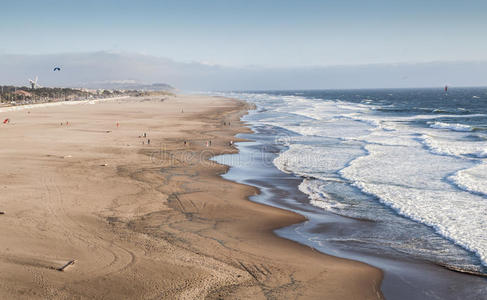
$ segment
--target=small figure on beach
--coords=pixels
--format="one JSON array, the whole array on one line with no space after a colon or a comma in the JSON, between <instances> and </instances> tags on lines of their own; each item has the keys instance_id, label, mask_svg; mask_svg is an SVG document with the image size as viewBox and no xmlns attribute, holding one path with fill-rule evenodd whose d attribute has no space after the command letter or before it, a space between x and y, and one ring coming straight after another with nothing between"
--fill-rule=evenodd
<instances>
[{"instance_id":1,"label":"small figure on beach","mask_svg":"<svg viewBox=\"0 0 487 300\"><path fill-rule=\"evenodd\" d=\"M119 123L117 120L116 127L118 128L120 124Z\"/></svg>"},{"instance_id":2,"label":"small figure on beach","mask_svg":"<svg viewBox=\"0 0 487 300\"><path fill-rule=\"evenodd\" d=\"M206 142L206 147L209 147L209 141Z\"/></svg>"},{"instance_id":3,"label":"small figure on beach","mask_svg":"<svg viewBox=\"0 0 487 300\"><path fill-rule=\"evenodd\" d=\"M233 141L232 139L229 143L230 147L231 146L233 145Z\"/></svg>"},{"instance_id":4,"label":"small figure on beach","mask_svg":"<svg viewBox=\"0 0 487 300\"><path fill-rule=\"evenodd\" d=\"M187 141L185 139L184 143L185 147L187 145Z\"/></svg>"},{"instance_id":5,"label":"small figure on beach","mask_svg":"<svg viewBox=\"0 0 487 300\"><path fill-rule=\"evenodd\" d=\"M147 142L147 144L150 144L150 139L148 139Z\"/></svg>"},{"instance_id":6,"label":"small figure on beach","mask_svg":"<svg viewBox=\"0 0 487 300\"><path fill-rule=\"evenodd\" d=\"M143 135L145 139L147 136L147 134L145 133Z\"/></svg>"}]
</instances>

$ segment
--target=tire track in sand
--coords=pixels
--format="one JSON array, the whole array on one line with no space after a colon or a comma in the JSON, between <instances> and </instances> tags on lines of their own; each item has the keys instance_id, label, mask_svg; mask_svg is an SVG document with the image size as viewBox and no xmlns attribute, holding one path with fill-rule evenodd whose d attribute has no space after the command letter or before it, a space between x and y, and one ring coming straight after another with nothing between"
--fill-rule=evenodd
<instances>
[{"instance_id":1,"label":"tire track in sand","mask_svg":"<svg viewBox=\"0 0 487 300\"><path fill-rule=\"evenodd\" d=\"M102 263L96 268L83 272L83 274L91 279L102 276L105 276L125 270L135 263L136 259L135 254L131 251L121 246L106 238L100 233L72 217L66 207L70 203L65 203L61 190L52 177L43 177L43 185L46 191L47 198L45 203L52 217L62 230L65 235L72 245L77 242L83 244L90 251L100 249L111 256L110 260L107 264ZM76 264L82 264L84 261L79 261L75 256L69 259L75 259L79 262Z\"/></svg>"}]
</instances>

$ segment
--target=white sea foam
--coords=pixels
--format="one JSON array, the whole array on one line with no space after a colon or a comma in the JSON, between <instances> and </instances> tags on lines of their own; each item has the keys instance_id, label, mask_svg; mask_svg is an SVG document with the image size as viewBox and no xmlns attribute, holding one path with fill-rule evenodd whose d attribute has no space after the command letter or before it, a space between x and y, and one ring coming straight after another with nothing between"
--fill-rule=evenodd
<instances>
[{"instance_id":1,"label":"white sea foam","mask_svg":"<svg viewBox=\"0 0 487 300\"><path fill-rule=\"evenodd\" d=\"M350 113L352 114L343 114L339 116L336 117L339 118L344 118L362 122L364 122L375 127L381 127L381 124L383 120L381 119L371 117L367 117L362 114L354 113Z\"/></svg>"},{"instance_id":2,"label":"white sea foam","mask_svg":"<svg viewBox=\"0 0 487 300\"><path fill-rule=\"evenodd\" d=\"M342 167L355 157L364 153L362 149L356 145L350 144L342 146L340 151L338 152L336 146L318 145L311 145L291 144L289 149L280 154L274 161L274 164L282 171L295 174L306 177L312 177L320 179L327 180L332 174L336 174Z\"/></svg>"},{"instance_id":3,"label":"white sea foam","mask_svg":"<svg viewBox=\"0 0 487 300\"><path fill-rule=\"evenodd\" d=\"M356 138L370 133L370 126L368 126L359 122L350 120L336 120L333 122L321 122L317 123L315 122L308 124L304 123L287 125L288 124L280 124L280 127L290 130L303 135L310 135L326 137L338 138L343 139Z\"/></svg>"},{"instance_id":4,"label":"white sea foam","mask_svg":"<svg viewBox=\"0 0 487 300\"><path fill-rule=\"evenodd\" d=\"M308 179L304 179L302 183L298 186L299 190L308 195L310 200L310 204L315 205L314 206L322 208L328 211L338 212L346 207L345 205L339 202L334 200L332 196L328 195L325 190L321 186L321 181L317 180Z\"/></svg>"},{"instance_id":5,"label":"white sea foam","mask_svg":"<svg viewBox=\"0 0 487 300\"><path fill-rule=\"evenodd\" d=\"M479 158L483 158L487 157L487 141L468 141L455 139L450 136L445 135L441 136L430 134L422 134L418 139L432 152L436 154L444 155L459 156L469 156Z\"/></svg>"},{"instance_id":6,"label":"white sea foam","mask_svg":"<svg viewBox=\"0 0 487 300\"><path fill-rule=\"evenodd\" d=\"M472 168L461 170L452 175L449 179L464 190L469 191L480 194L487 195L487 162L485 162L476 166ZM484 212L487 213L487 211Z\"/></svg>"},{"instance_id":7,"label":"white sea foam","mask_svg":"<svg viewBox=\"0 0 487 300\"><path fill-rule=\"evenodd\" d=\"M465 132L471 131L474 129L471 126L457 123L453 124L446 123L436 121L438 122L430 122L430 126L431 128L442 129L449 129L449 130Z\"/></svg>"},{"instance_id":8,"label":"white sea foam","mask_svg":"<svg viewBox=\"0 0 487 300\"><path fill-rule=\"evenodd\" d=\"M442 235L477 254L481 259L483 263L487 265L487 235L483 229L483 224L487 223L487 201L481 197L470 193L458 190L443 180L444 176L465 168L465 160L447 156L438 156L424 151L420 146L414 147L404 147L373 145L366 146L369 155L358 158L339 173L366 193L377 196L380 201L396 210L401 214L433 227Z\"/></svg>"}]
</instances>

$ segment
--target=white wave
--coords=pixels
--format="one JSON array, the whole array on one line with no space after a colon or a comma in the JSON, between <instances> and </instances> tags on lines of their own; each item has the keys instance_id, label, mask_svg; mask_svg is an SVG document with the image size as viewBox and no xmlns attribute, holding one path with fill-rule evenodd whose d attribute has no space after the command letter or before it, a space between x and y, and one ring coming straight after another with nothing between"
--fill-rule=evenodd
<instances>
[{"instance_id":1,"label":"white wave","mask_svg":"<svg viewBox=\"0 0 487 300\"><path fill-rule=\"evenodd\" d=\"M482 163L472 168L461 170L457 172L449 178L454 183L461 188L467 191L480 194L487 195L487 163Z\"/></svg>"},{"instance_id":2,"label":"white wave","mask_svg":"<svg viewBox=\"0 0 487 300\"><path fill-rule=\"evenodd\" d=\"M344 118L353 120L366 123L375 127L380 127L382 122L382 120L375 118L369 117L365 117L364 115L356 113L351 113L353 114L343 114L336 117L337 118Z\"/></svg>"},{"instance_id":3,"label":"white wave","mask_svg":"<svg viewBox=\"0 0 487 300\"><path fill-rule=\"evenodd\" d=\"M352 105L342 108L341 102L319 100L315 100L297 97L291 99L287 98L283 99L285 104L274 108L274 111L280 112L286 114L284 118L272 117L260 120L262 123L283 128L305 136L317 136L339 138L343 139L356 138L370 133L371 127L369 123L363 121L358 119L342 117L336 117L339 116L350 114ZM290 118L288 114L299 116L295 118Z\"/></svg>"},{"instance_id":4,"label":"white wave","mask_svg":"<svg viewBox=\"0 0 487 300\"><path fill-rule=\"evenodd\" d=\"M473 157L482 158L487 157L487 141L467 141L455 139L450 137L446 135L440 136L429 134L422 134L418 139L433 153L442 155L461 156L469 156Z\"/></svg>"},{"instance_id":5,"label":"white wave","mask_svg":"<svg viewBox=\"0 0 487 300\"><path fill-rule=\"evenodd\" d=\"M414 147L418 145L418 143L416 139L418 132L414 129L407 125L403 123L392 123L391 125L387 125L387 127L393 127L395 130L390 130L383 128L377 129L367 136L363 137L363 141L368 144L376 144L393 146Z\"/></svg>"},{"instance_id":6,"label":"white wave","mask_svg":"<svg viewBox=\"0 0 487 300\"><path fill-rule=\"evenodd\" d=\"M440 118L453 118L476 117L482 117L487 115L483 114L456 115L452 114L438 115L427 115L405 116L384 116L374 115L362 112L357 110L356 112L352 112L336 114L334 118L345 118L354 120L366 123L378 128L385 130L391 131L395 131L397 126L402 122L408 122L412 121L433 119ZM432 128L436 128L449 129L459 131L471 131L474 129L468 125L458 124L450 124L438 122L430 122Z\"/></svg>"},{"instance_id":7,"label":"white wave","mask_svg":"<svg viewBox=\"0 0 487 300\"><path fill-rule=\"evenodd\" d=\"M437 121L437 122L430 123L430 127L432 128L441 129L449 129L449 130L465 132L471 131L474 129L471 126L457 123L455 124L451 124Z\"/></svg>"},{"instance_id":8,"label":"white wave","mask_svg":"<svg viewBox=\"0 0 487 300\"><path fill-rule=\"evenodd\" d=\"M404 147L373 145L367 145L369 155L361 157L355 160L346 168L340 171L341 175L366 193L377 196L380 201L394 209L399 213L412 219L433 227L438 233L477 254L485 265L487 265L487 233L483 229L487 221L487 201L482 197L456 189L443 180L444 176L465 168L465 161L454 157L433 155L423 150L420 146L414 147Z\"/></svg>"},{"instance_id":9,"label":"white wave","mask_svg":"<svg viewBox=\"0 0 487 300\"><path fill-rule=\"evenodd\" d=\"M346 206L338 201L334 201L332 197L329 195L322 189L318 180L304 179L298 188L302 192L308 195L310 200L310 204L317 207L330 211L335 212L345 208Z\"/></svg>"},{"instance_id":10,"label":"white wave","mask_svg":"<svg viewBox=\"0 0 487 300\"><path fill-rule=\"evenodd\" d=\"M342 151L337 151L337 147L327 146L293 144L291 144L289 149L280 154L274 161L275 166L281 170L288 173L293 173L305 177L312 177L327 180L330 176L330 174L334 174L352 159L364 153L360 148L351 144L350 144L339 149Z\"/></svg>"},{"instance_id":11,"label":"white wave","mask_svg":"<svg viewBox=\"0 0 487 300\"><path fill-rule=\"evenodd\" d=\"M450 114L438 114L434 115L419 115L407 117L402 118L402 120L414 120L429 119L448 118L465 118L482 117L486 117L487 115L485 114L466 114L462 115Z\"/></svg>"},{"instance_id":12,"label":"white wave","mask_svg":"<svg viewBox=\"0 0 487 300\"><path fill-rule=\"evenodd\" d=\"M482 149L484 150L475 151L470 154L474 157L481 158L487 158L487 149Z\"/></svg>"},{"instance_id":13,"label":"white wave","mask_svg":"<svg viewBox=\"0 0 487 300\"><path fill-rule=\"evenodd\" d=\"M331 138L347 139L356 138L365 135L370 134L370 126L359 122L348 120L336 120L333 122L323 122L315 123L317 122L296 124L289 125L281 123L279 126L286 129L303 135L314 136L319 136Z\"/></svg>"}]
</instances>

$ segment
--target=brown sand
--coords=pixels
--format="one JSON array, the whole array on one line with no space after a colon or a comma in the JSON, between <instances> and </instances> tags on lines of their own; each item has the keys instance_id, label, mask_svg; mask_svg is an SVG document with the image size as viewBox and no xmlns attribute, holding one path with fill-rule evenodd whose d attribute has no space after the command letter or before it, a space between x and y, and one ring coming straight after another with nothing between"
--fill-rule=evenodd
<instances>
[{"instance_id":1,"label":"brown sand","mask_svg":"<svg viewBox=\"0 0 487 300\"><path fill-rule=\"evenodd\" d=\"M229 99L191 96L176 96L166 100L134 98L102 103L40 108L0 114L11 119L11 123L0 127L0 210L6 214L0 214L0 298L102 298L107 299L245 298L258 299L271 298L372 299L381 298L379 287L382 276L381 271L364 264L324 255L305 246L274 236L272 229L303 221L303 217L290 212L250 202L247 197L259 192L253 188L224 180L218 175L226 171L226 167L205 160L214 154L236 152L228 144L235 134L246 130L238 120L249 107L244 103ZM141 143L147 139L139 138L145 131L152 144ZM222 121L231 121L233 126L223 126ZM210 138L213 144L208 149L205 145Z\"/></svg>"}]
</instances>

